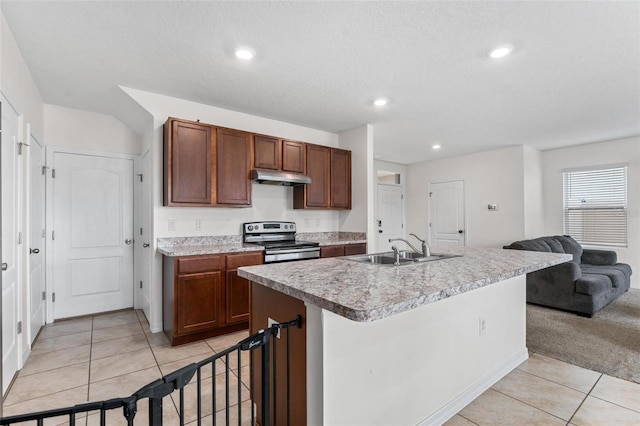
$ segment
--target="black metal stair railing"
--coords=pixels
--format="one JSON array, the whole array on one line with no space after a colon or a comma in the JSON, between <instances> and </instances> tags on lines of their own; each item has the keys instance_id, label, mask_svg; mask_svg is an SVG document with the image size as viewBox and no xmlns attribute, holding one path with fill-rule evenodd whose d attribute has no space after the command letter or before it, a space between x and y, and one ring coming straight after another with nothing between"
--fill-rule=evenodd
<instances>
[{"instance_id":1,"label":"black metal stair railing","mask_svg":"<svg viewBox=\"0 0 640 426\"><path fill-rule=\"evenodd\" d=\"M107 425L107 413L122 408L122 415L129 425L134 425L134 419L138 410L138 403L142 400L148 399L148 425L153 426L161 426L163 422L163 398L177 391L179 396L178 411L181 426L185 424L185 388L196 376L196 412L197 424L201 426L203 415L203 367L212 366L211 394L211 413L214 426L218 425L216 416L217 412L216 401L218 393L216 382L216 361L224 360L225 369L224 397L225 405L225 425L231 425L231 360L235 353L238 368L237 379L237 411L238 425L242 425L242 401L241 356L242 352L251 352L261 348L260 382L260 414L261 426L270 426L271 419L275 419L276 404L275 361L271 367L272 355L274 360L277 355L275 337L281 329L292 327L302 327L302 318L298 315L297 319L284 323L276 324L245 339L233 346L202 361L188 365L144 386L128 397L111 399L97 402L90 402L67 407L0 418L0 425L25 424L43 425L46 418L67 417L67 421L70 426L75 426L78 415L88 415L99 414L101 426ZM254 381L254 357L250 359L250 425L256 425ZM287 417L287 425L290 425L289 380L290 339L287 331L286 345Z\"/></svg>"}]
</instances>

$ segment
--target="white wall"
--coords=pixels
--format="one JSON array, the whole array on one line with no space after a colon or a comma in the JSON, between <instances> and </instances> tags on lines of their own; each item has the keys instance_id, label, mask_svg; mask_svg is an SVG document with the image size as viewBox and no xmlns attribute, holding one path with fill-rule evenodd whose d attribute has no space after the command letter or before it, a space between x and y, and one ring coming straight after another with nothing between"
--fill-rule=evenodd
<instances>
[{"instance_id":1,"label":"white wall","mask_svg":"<svg viewBox=\"0 0 640 426\"><path fill-rule=\"evenodd\" d=\"M352 210L339 211L339 231L368 232L369 228L373 222L373 200L372 196L373 188L371 184L373 177L373 148L372 125L365 125L340 134L339 139L340 147L351 151L352 157Z\"/></svg>"},{"instance_id":2,"label":"white wall","mask_svg":"<svg viewBox=\"0 0 640 426\"><path fill-rule=\"evenodd\" d=\"M46 145L58 148L69 148L78 150L106 152L138 155L142 153L142 139L134 132L113 116L104 114L47 104L44 107L44 116L47 138Z\"/></svg>"},{"instance_id":3,"label":"white wall","mask_svg":"<svg viewBox=\"0 0 640 426\"><path fill-rule=\"evenodd\" d=\"M563 188L562 173L563 169L624 163L628 163L628 248L614 248L618 255L618 261L630 264L634 272L631 278L632 286L640 289L640 137L631 138L546 151L542 153L544 185L545 224L544 233L548 235L563 234ZM603 249L612 249L607 246Z\"/></svg>"},{"instance_id":4,"label":"white wall","mask_svg":"<svg viewBox=\"0 0 640 426\"><path fill-rule=\"evenodd\" d=\"M542 154L539 150L527 146L523 146L523 169L524 219L524 238L527 239L535 238L544 235L544 203L543 190L542 167Z\"/></svg>"},{"instance_id":5,"label":"white wall","mask_svg":"<svg viewBox=\"0 0 640 426\"><path fill-rule=\"evenodd\" d=\"M418 163L409 165L407 170L406 202L407 232L419 235L427 235L429 206L428 199L429 184L460 180L464 181L466 218L466 246L485 247L499 247L524 238L524 216L523 145L451 158ZM488 203L498 203L499 211L489 211L487 207Z\"/></svg>"}]
</instances>

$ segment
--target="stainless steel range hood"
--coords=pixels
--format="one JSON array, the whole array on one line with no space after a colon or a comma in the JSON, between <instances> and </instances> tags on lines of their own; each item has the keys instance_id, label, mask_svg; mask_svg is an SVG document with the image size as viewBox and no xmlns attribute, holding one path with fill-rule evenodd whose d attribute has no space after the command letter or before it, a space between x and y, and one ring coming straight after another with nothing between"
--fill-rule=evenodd
<instances>
[{"instance_id":1,"label":"stainless steel range hood","mask_svg":"<svg viewBox=\"0 0 640 426\"><path fill-rule=\"evenodd\" d=\"M288 186L294 186L307 184L311 183L311 179L309 176L295 173L291 173L279 171L261 170L254 169L251 173L252 180L261 184L266 184Z\"/></svg>"}]
</instances>

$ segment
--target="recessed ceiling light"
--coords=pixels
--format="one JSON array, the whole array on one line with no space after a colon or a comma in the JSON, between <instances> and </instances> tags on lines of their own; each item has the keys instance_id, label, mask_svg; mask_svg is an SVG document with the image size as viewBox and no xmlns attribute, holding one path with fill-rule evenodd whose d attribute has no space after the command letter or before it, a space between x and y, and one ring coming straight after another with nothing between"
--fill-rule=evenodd
<instances>
[{"instance_id":1,"label":"recessed ceiling light","mask_svg":"<svg viewBox=\"0 0 640 426\"><path fill-rule=\"evenodd\" d=\"M498 58L502 58L508 55L512 52L513 48L513 45L509 44L498 46L497 46L490 51L488 55L492 58L496 59Z\"/></svg>"},{"instance_id":2,"label":"recessed ceiling light","mask_svg":"<svg viewBox=\"0 0 640 426\"><path fill-rule=\"evenodd\" d=\"M248 60L252 59L255 55L255 51L252 49L244 47L236 49L235 53L236 57L237 57L244 60Z\"/></svg>"},{"instance_id":3,"label":"recessed ceiling light","mask_svg":"<svg viewBox=\"0 0 640 426\"><path fill-rule=\"evenodd\" d=\"M432 149L437 150L441 148L441 145L439 144L434 144L433 146L432 144Z\"/></svg>"},{"instance_id":4,"label":"recessed ceiling light","mask_svg":"<svg viewBox=\"0 0 640 426\"><path fill-rule=\"evenodd\" d=\"M377 106L385 106L388 102L388 100L384 98L379 98L374 101L374 105Z\"/></svg>"}]
</instances>

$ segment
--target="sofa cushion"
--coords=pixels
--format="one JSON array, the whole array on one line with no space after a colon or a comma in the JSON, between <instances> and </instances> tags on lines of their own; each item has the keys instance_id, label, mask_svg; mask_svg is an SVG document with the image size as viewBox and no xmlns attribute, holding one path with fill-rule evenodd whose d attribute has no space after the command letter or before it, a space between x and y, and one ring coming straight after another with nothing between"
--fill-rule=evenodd
<instances>
[{"instance_id":1,"label":"sofa cushion","mask_svg":"<svg viewBox=\"0 0 640 426\"><path fill-rule=\"evenodd\" d=\"M584 275L575 282L575 292L590 295L597 295L611 290L612 286L611 280L605 275L590 274L588 275Z\"/></svg>"},{"instance_id":2,"label":"sofa cushion","mask_svg":"<svg viewBox=\"0 0 640 426\"><path fill-rule=\"evenodd\" d=\"M600 275L608 277L612 283L613 287L620 287L624 285L629 278L624 272L618 269L612 267L604 266L597 266L582 264L581 267L583 275Z\"/></svg>"},{"instance_id":3,"label":"sofa cushion","mask_svg":"<svg viewBox=\"0 0 640 426\"><path fill-rule=\"evenodd\" d=\"M580 264L583 251L582 247L576 240L569 236L556 236L552 238L554 238L562 245L564 249L564 253L572 254L574 258L574 261Z\"/></svg>"}]
</instances>

